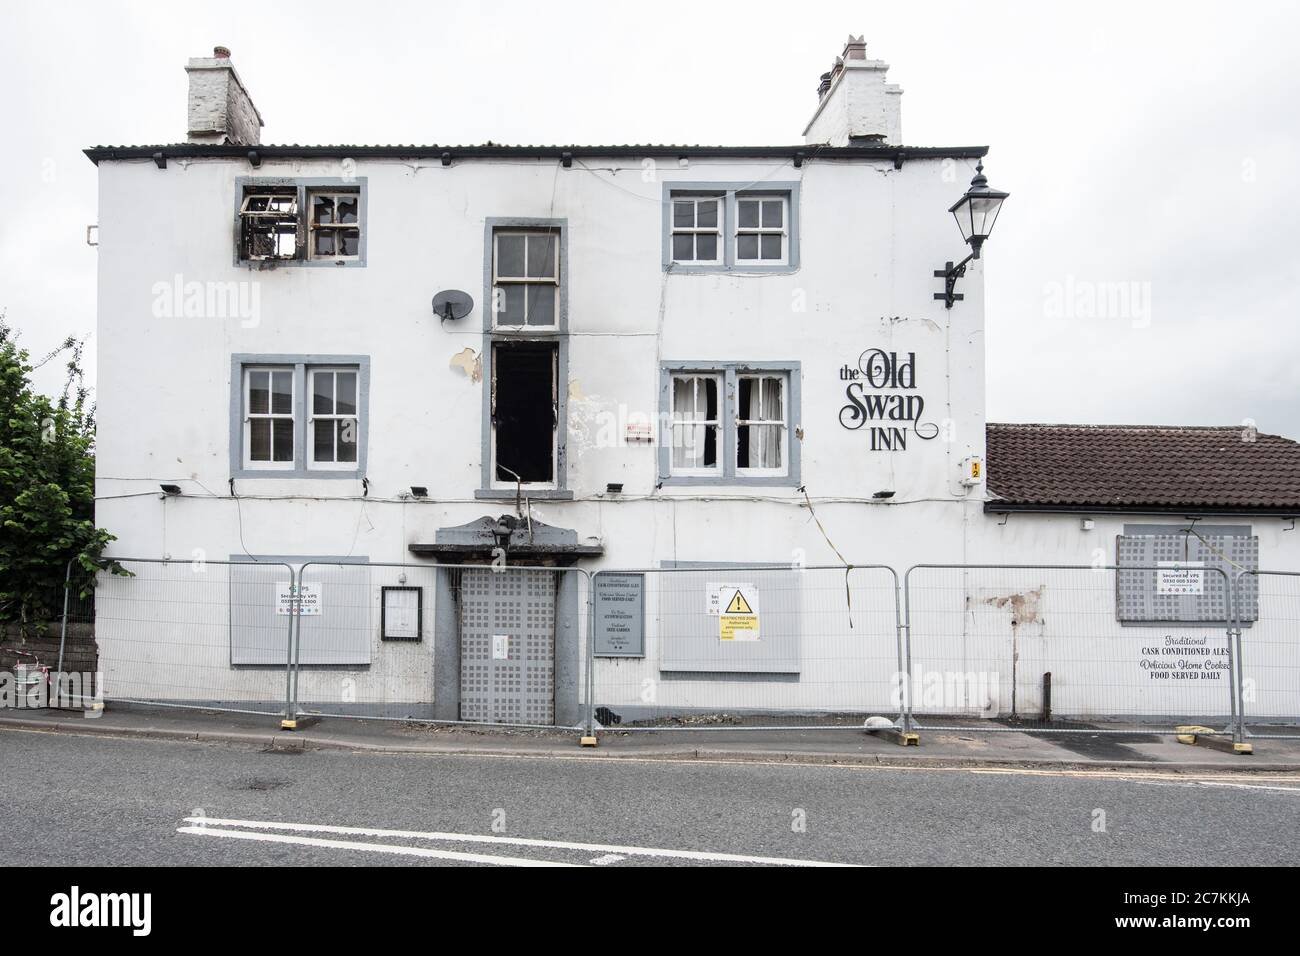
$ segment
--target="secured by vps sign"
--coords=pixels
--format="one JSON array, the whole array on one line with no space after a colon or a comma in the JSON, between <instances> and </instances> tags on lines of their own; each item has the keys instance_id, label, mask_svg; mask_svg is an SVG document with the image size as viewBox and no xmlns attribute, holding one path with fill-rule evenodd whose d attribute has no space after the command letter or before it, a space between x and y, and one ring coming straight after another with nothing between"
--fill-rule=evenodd
<instances>
[{"instance_id":1,"label":"secured by vps sign","mask_svg":"<svg viewBox=\"0 0 1300 956\"><path fill-rule=\"evenodd\" d=\"M923 421L926 401L917 391L917 371L916 354L909 351L903 359L895 352L878 349L870 349L861 353L855 365L844 364L839 373L840 379L846 383L845 392L847 402L839 411L839 421L843 428L855 431L867 427L871 451L906 450L909 434L923 440L931 440L938 436L940 429L938 423Z\"/></svg>"}]
</instances>

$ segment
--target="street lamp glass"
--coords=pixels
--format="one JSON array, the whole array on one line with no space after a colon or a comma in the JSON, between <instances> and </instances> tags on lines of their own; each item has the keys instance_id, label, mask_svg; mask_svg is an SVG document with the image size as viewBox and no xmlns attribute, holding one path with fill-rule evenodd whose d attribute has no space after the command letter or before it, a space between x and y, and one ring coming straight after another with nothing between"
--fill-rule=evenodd
<instances>
[{"instance_id":1,"label":"street lamp glass","mask_svg":"<svg viewBox=\"0 0 1300 956\"><path fill-rule=\"evenodd\" d=\"M990 188L980 163L968 191L957 203L950 207L965 241L976 249L990 234L998 216L1002 203L1010 194Z\"/></svg>"}]
</instances>

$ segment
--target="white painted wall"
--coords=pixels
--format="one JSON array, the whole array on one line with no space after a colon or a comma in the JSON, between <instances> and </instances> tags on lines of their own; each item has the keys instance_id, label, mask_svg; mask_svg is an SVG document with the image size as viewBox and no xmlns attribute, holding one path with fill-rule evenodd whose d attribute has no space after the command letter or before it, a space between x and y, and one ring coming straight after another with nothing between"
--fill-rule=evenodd
<instances>
[{"instance_id":1,"label":"white painted wall","mask_svg":"<svg viewBox=\"0 0 1300 956\"><path fill-rule=\"evenodd\" d=\"M350 171L368 180L367 266L252 270L233 265L236 176L329 177L348 173L339 161L267 161L256 171L240 160L172 160L163 171L147 160L100 164L98 522L118 536L111 552L126 556L223 559L236 554L365 555L374 561L408 561L410 543L434 541L435 529L513 510L512 503L479 502L482 388L451 360L465 349L482 349L484 222L489 217L564 217L569 225L569 484L576 500L534 504L534 519L577 530L583 542L604 544L607 556L589 568L655 567L665 561L838 563L795 488L656 488L657 449L600 440L608 422L658 412L660 360L797 361L802 362L802 477L819 519L839 552L856 563L995 561L1089 563L1098 546L1111 555L1120 520L1102 519L1085 535L1074 517L1014 516L1005 524L983 513L984 490L958 484L961 459L984 453L983 261L972 263L960 288L967 298L950 311L934 300L933 270L964 251L946 210L973 175L973 161L808 162L799 170L782 163L693 160L688 168L662 163L648 181L638 161L533 162L359 160ZM234 353L359 353L371 356L367 499L351 480L247 479L238 481L239 502L228 496L230 357ZM665 275L661 265L662 182L798 180L801 184L801 269L790 275ZM916 355L917 391L944 437L911 441L904 452L870 452L865 433L845 430L836 419L845 399L839 369L872 347ZM255 282L258 319L157 315L157 289L175 282ZM365 699L427 702L433 684L428 657L375 640L372 667L353 674ZM836 648L863 631L841 635L838 622L819 660L810 660L800 684L767 685L764 700L797 709L853 704ZM658 679L653 633L647 661L596 662L602 704L636 703L646 679ZM765 685L728 681L661 684L659 702L741 707ZM1294 536L1274 520L1256 520L1265 565L1300 567ZM478 304L469 319L443 325L430 315L430 296L447 287L470 290ZM99 629L106 661L139 628ZM187 494L165 500L155 493L161 480L181 483ZM336 676L307 676L323 695L337 692ZM428 502L398 499L412 484L429 486ZM623 496L604 495L607 482L623 482ZM888 504L870 498L879 489L896 492ZM426 598L426 628L434 617L431 588ZM204 664L222 665L218 646Z\"/></svg>"}]
</instances>

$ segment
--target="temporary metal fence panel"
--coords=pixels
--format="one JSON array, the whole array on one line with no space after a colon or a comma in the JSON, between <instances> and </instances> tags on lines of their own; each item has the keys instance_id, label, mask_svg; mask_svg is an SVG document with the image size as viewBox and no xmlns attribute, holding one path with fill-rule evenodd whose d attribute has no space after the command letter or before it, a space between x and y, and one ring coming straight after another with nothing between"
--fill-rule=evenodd
<instances>
[{"instance_id":1,"label":"temporary metal fence panel","mask_svg":"<svg viewBox=\"0 0 1300 956\"><path fill-rule=\"evenodd\" d=\"M1249 571L1237 575L1235 583L1239 606L1249 609L1254 602L1259 610L1253 621L1245 614L1240 633L1239 647L1242 675L1242 713L1248 738L1300 739L1300 571Z\"/></svg>"},{"instance_id":2,"label":"temporary metal fence panel","mask_svg":"<svg viewBox=\"0 0 1300 956\"><path fill-rule=\"evenodd\" d=\"M638 731L685 729L862 728L865 716L900 716L895 677L902 670L897 575L888 567L713 566L693 564L664 568L599 571L592 576L592 721L609 730Z\"/></svg>"},{"instance_id":3,"label":"temporary metal fence panel","mask_svg":"<svg viewBox=\"0 0 1300 956\"><path fill-rule=\"evenodd\" d=\"M575 568L325 562L304 563L298 576L302 599L295 648L294 687L291 708L298 715L321 715L456 724L578 728L582 720L585 682L586 573Z\"/></svg>"},{"instance_id":4,"label":"temporary metal fence panel","mask_svg":"<svg viewBox=\"0 0 1300 956\"><path fill-rule=\"evenodd\" d=\"M124 574L105 571L98 574L95 592L95 631L104 701L275 714L285 713L289 674L294 570L279 562L174 561L113 557Z\"/></svg>"},{"instance_id":5,"label":"temporary metal fence panel","mask_svg":"<svg viewBox=\"0 0 1300 956\"><path fill-rule=\"evenodd\" d=\"M915 729L977 731L1029 730L1068 733L1174 733L1179 725L1210 723L1213 733L1232 733L1236 710L1230 584L1218 568L1205 568L1189 579L1173 567L1127 566L916 565L903 578L910 720ZM1121 610L1133 590L1181 588L1203 591L1224 620L1121 622Z\"/></svg>"}]
</instances>

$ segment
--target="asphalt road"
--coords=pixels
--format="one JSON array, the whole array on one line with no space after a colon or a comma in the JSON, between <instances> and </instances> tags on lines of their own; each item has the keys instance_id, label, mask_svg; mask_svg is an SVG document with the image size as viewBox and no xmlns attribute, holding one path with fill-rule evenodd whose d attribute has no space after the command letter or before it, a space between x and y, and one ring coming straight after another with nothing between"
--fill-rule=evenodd
<instances>
[{"instance_id":1,"label":"asphalt road","mask_svg":"<svg viewBox=\"0 0 1300 956\"><path fill-rule=\"evenodd\" d=\"M1300 844L1300 786L1259 775L1186 779L1140 774L995 771L622 760L398 755L320 751L261 751L249 747L0 730L0 865L456 865L583 864L616 868L635 865L768 865L780 861L878 865L935 864L1008 865L1295 865Z\"/></svg>"}]
</instances>

